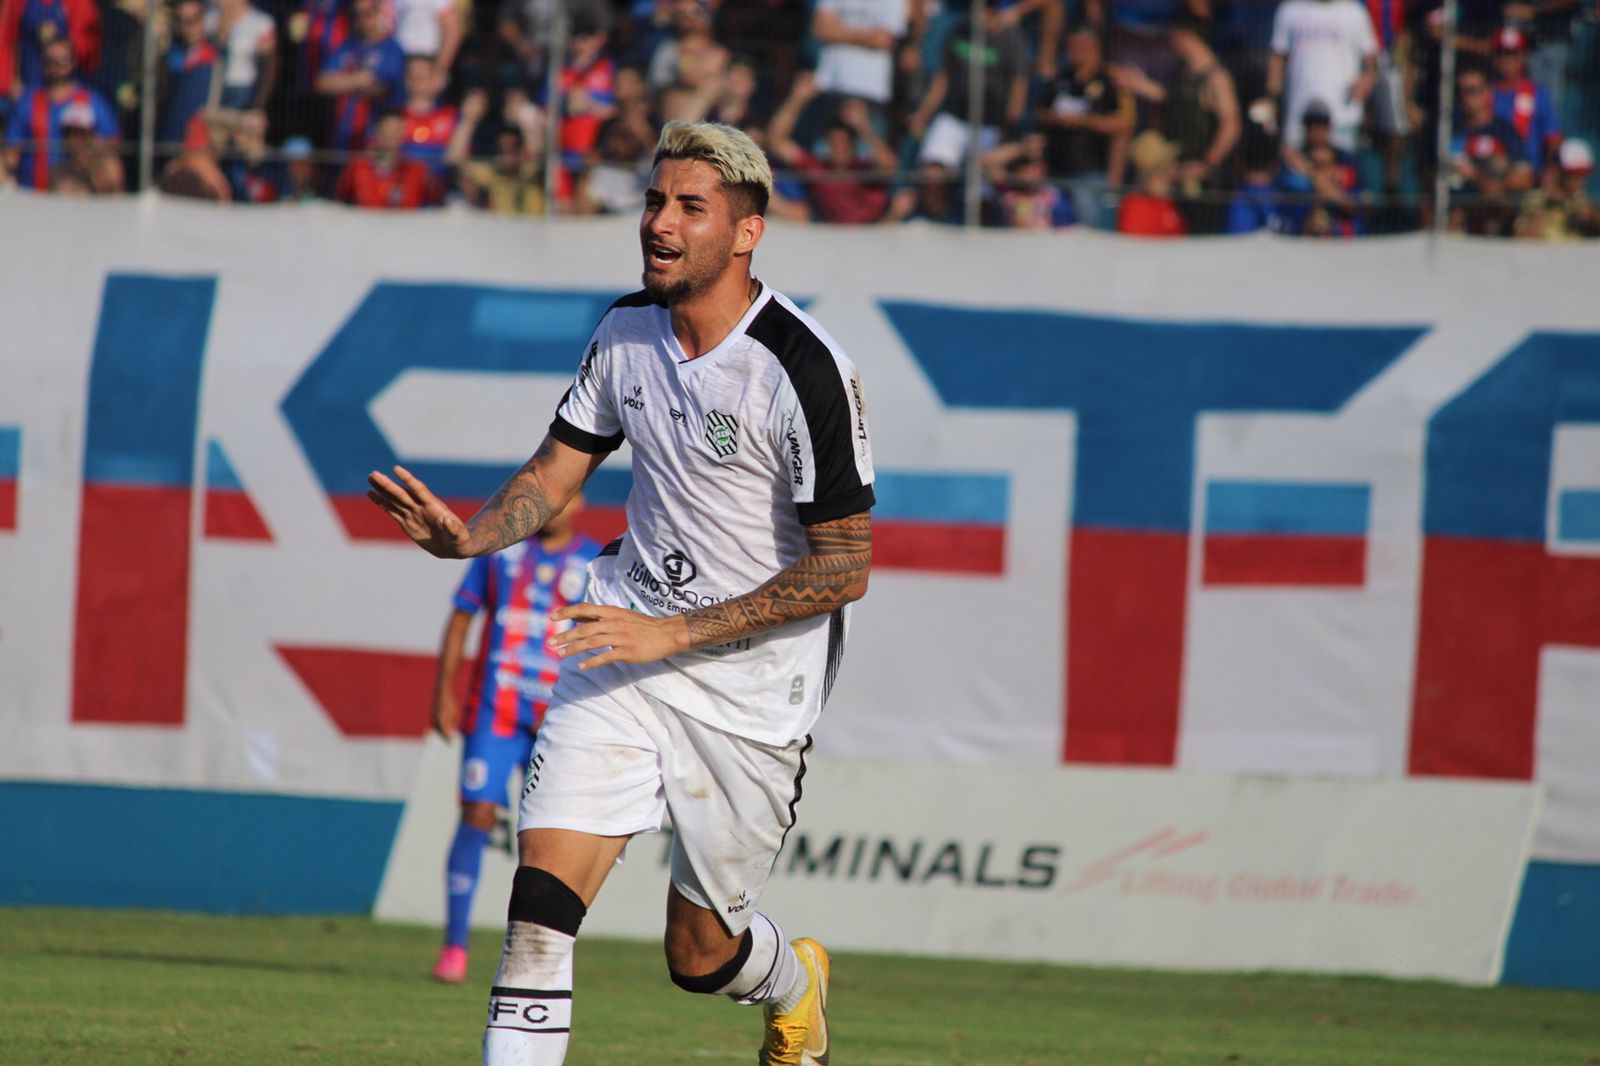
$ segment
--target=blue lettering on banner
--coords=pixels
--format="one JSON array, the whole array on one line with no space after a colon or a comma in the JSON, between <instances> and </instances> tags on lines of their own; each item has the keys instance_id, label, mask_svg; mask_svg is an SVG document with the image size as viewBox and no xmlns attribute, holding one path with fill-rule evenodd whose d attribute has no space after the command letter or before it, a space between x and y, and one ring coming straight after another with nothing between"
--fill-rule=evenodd
<instances>
[{"instance_id":1,"label":"blue lettering on banner","mask_svg":"<svg viewBox=\"0 0 1600 1066\"><path fill-rule=\"evenodd\" d=\"M419 369L545 373L572 378L587 338L615 297L603 293L495 289L473 285L381 282L374 287L326 347L314 358L281 403L283 411L323 489L331 495L365 495L367 472L387 468L400 459L369 413L372 401L404 372ZM507 472L505 463L415 461L405 464L442 496L486 498L500 486ZM604 478L590 491L593 502L601 502L609 483ZM531 412L532 419L554 413Z\"/></svg>"},{"instance_id":2,"label":"blue lettering on banner","mask_svg":"<svg viewBox=\"0 0 1600 1066\"><path fill-rule=\"evenodd\" d=\"M953 407L1077 411L1077 463L1074 478L1074 525L1103 528L1187 533L1190 525L1197 417L1206 412L1335 412L1393 363L1427 331L1424 327L1302 326L1138 321L1046 311L970 308L887 301L882 308L946 405Z\"/></svg>"}]
</instances>

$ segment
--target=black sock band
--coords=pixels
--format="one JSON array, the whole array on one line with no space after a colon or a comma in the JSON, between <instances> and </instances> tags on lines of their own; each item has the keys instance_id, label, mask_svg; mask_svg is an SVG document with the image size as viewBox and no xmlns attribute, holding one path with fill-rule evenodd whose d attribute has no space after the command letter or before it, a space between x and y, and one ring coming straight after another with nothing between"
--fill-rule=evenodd
<instances>
[{"instance_id":1,"label":"black sock band","mask_svg":"<svg viewBox=\"0 0 1600 1066\"><path fill-rule=\"evenodd\" d=\"M674 984L687 991L702 994L713 994L727 986L736 978L751 954L754 939L747 929L740 939L734 955L729 961L712 973L698 976L685 975L669 969L669 975Z\"/></svg>"},{"instance_id":2,"label":"black sock band","mask_svg":"<svg viewBox=\"0 0 1600 1066\"><path fill-rule=\"evenodd\" d=\"M540 925L575 937L587 910L580 897L557 877L542 868L519 866L515 872L508 910L508 920Z\"/></svg>"}]
</instances>

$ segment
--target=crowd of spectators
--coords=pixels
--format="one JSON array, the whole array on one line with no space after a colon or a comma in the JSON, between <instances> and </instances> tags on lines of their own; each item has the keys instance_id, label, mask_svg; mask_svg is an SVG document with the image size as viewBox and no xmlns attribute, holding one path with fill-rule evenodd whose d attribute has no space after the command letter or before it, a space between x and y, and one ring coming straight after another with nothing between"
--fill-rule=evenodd
<instances>
[{"instance_id":1,"label":"crowd of spectators","mask_svg":"<svg viewBox=\"0 0 1600 1066\"><path fill-rule=\"evenodd\" d=\"M782 219L858 225L917 219L983 225L1034 229L1091 226L1150 236L1271 230L1317 238L1399 231L1430 225L1436 180L1448 182L1447 225L1463 233L1557 239L1600 235L1588 190L1594 169L1596 0L1460 0L1454 84L1441 85L1442 0L989 0L973 8L959 0L0 0L0 183L91 196L127 190L143 102L153 103L157 185L170 194L237 202L331 199L369 208L420 209L454 203L503 214L621 214L639 210L658 128L669 119L713 119L743 128L769 153L779 178L771 212ZM145 84L139 57L146 29L160 44L155 84ZM1439 159L1440 109L1452 97L1448 155Z\"/></svg>"}]
</instances>

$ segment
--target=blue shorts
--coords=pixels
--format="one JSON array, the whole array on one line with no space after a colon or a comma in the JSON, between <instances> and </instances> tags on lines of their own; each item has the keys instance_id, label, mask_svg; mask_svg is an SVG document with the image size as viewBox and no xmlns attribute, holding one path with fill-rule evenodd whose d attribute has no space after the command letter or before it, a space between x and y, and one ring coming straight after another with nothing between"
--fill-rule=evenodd
<instances>
[{"instance_id":1,"label":"blue shorts","mask_svg":"<svg viewBox=\"0 0 1600 1066\"><path fill-rule=\"evenodd\" d=\"M460 780L461 802L490 802L501 808L508 808L512 773L517 775L516 787L520 789L533 747L534 734L520 730L512 736L496 736L487 728L467 734L464 738L463 759Z\"/></svg>"}]
</instances>

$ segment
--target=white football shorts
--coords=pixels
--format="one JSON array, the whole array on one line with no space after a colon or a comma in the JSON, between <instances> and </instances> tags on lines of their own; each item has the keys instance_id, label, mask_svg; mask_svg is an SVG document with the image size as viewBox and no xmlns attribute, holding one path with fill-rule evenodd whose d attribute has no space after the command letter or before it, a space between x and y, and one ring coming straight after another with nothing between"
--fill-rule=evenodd
<instances>
[{"instance_id":1,"label":"white football shorts","mask_svg":"<svg viewBox=\"0 0 1600 1066\"><path fill-rule=\"evenodd\" d=\"M573 667L563 669L536 740L522 794L518 829L557 828L608 836L624 836L660 830L664 814L670 811L673 829L671 881L689 902L714 911L734 936L748 927L788 829L794 824L810 738L773 746L721 731L684 714L629 685L630 672L647 668L610 664L584 673Z\"/></svg>"}]
</instances>

